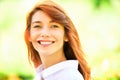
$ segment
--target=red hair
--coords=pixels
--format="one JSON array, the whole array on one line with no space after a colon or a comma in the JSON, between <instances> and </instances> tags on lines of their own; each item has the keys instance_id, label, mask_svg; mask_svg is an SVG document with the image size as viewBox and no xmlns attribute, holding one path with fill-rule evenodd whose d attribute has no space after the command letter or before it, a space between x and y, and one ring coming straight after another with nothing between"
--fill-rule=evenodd
<instances>
[{"instance_id":1,"label":"red hair","mask_svg":"<svg viewBox=\"0 0 120 80\"><path fill-rule=\"evenodd\" d=\"M27 45L28 51L28 56L29 60L33 62L34 66L37 67L41 64L41 60L39 55L37 51L34 48L31 42L29 41L30 33L31 19L33 15L36 11L41 10L46 13L49 17L58 23L64 26L65 31L65 35L67 36L69 41L64 43L64 52L67 60L78 60L79 62L78 68L79 72L83 75L84 79L85 80L90 80L90 70L86 61L84 57L84 53L81 48L80 39L79 41L79 36L72 21L71 20L67 15L62 8L55 3L51 1L46 2L40 3L39 3L35 5L33 9L28 13L26 24L25 37L25 41Z\"/></svg>"}]
</instances>

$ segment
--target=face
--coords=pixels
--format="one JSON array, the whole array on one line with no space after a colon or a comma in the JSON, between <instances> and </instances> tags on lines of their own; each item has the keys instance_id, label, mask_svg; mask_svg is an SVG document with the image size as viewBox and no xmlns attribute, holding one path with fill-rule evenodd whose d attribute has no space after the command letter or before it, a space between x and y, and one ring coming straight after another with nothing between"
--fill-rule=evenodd
<instances>
[{"instance_id":1,"label":"face","mask_svg":"<svg viewBox=\"0 0 120 80\"><path fill-rule=\"evenodd\" d=\"M57 53L57 54L59 53L63 53L63 49L64 41L67 41L67 38L64 33L65 33L64 31L64 27L58 23L54 22L47 14L42 11L37 11L32 17L31 23L30 34L30 40L32 43L33 47L37 50L40 55L51 55Z\"/></svg>"}]
</instances>

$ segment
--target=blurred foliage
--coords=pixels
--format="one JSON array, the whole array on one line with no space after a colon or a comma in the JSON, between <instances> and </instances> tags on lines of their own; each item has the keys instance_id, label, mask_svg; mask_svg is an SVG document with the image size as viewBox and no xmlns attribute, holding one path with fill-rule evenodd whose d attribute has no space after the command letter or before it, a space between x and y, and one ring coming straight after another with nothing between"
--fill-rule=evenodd
<instances>
[{"instance_id":1,"label":"blurred foliage","mask_svg":"<svg viewBox=\"0 0 120 80\"><path fill-rule=\"evenodd\" d=\"M16 74L11 74L7 75L2 73L0 75L0 80L33 80L33 75L28 75Z\"/></svg>"},{"instance_id":2,"label":"blurred foliage","mask_svg":"<svg viewBox=\"0 0 120 80\"><path fill-rule=\"evenodd\" d=\"M92 0L93 2L93 6L95 6L95 8L99 8L103 6L103 3L105 5L109 5L110 7L111 3L111 0Z\"/></svg>"},{"instance_id":3,"label":"blurred foliage","mask_svg":"<svg viewBox=\"0 0 120 80\"><path fill-rule=\"evenodd\" d=\"M71 0L54 0L63 6L68 13L76 26L77 29L80 36L81 42L83 46L83 48L87 56L87 59L92 70L92 76L94 80L120 80L120 62L119 64L120 56L120 35L119 37L120 31L120 23L120 0L75 0L77 1ZM32 80L34 76L34 72L33 68L29 65L27 58L27 52L23 37L24 33L25 25L25 18L27 10L34 4L35 0L30 0L32 1L26 0L0 0L0 56L0 80Z\"/></svg>"}]
</instances>

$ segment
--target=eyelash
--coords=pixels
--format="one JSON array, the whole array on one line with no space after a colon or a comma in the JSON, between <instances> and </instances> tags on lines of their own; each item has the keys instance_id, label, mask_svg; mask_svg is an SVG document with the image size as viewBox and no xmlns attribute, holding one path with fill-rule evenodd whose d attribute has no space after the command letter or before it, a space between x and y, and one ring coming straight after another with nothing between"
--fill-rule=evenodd
<instances>
[{"instance_id":1,"label":"eyelash","mask_svg":"<svg viewBox=\"0 0 120 80\"><path fill-rule=\"evenodd\" d=\"M49 27L51 28L59 28L59 25L54 24ZM34 25L33 28L42 28L42 26L38 25Z\"/></svg>"},{"instance_id":2,"label":"eyelash","mask_svg":"<svg viewBox=\"0 0 120 80\"><path fill-rule=\"evenodd\" d=\"M53 25L50 27L55 28L59 28L59 26L57 25Z\"/></svg>"},{"instance_id":3,"label":"eyelash","mask_svg":"<svg viewBox=\"0 0 120 80\"><path fill-rule=\"evenodd\" d=\"M33 28L40 28L42 26L38 25L34 25L36 26L33 26Z\"/></svg>"}]
</instances>

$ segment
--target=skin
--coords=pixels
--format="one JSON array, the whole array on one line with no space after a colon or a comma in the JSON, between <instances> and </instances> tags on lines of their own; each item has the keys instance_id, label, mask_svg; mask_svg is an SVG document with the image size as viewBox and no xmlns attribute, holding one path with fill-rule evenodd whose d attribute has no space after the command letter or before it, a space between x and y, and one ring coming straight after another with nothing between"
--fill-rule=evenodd
<instances>
[{"instance_id":1,"label":"skin","mask_svg":"<svg viewBox=\"0 0 120 80\"><path fill-rule=\"evenodd\" d=\"M91 78L90 75L90 68L89 68L87 63L84 57L85 57L84 53L81 47L81 42L80 44L79 36L72 21L71 20L61 7L52 1L50 0L46 1L42 2L44 3L38 2L28 14L26 18L26 23L25 36L24 34L25 41L27 45L28 53L28 58L31 64L32 62L35 68L42 64L44 68L46 68L50 66L65 60L78 60L79 62L78 69L79 71L83 76L85 80L89 80ZM34 25L33 20L34 15L38 13L36 12L41 10L44 11L48 16L51 21L48 21L47 24L43 23L42 24L42 28L40 28L38 26L38 31L35 27L31 27ZM61 26L64 26L64 28L62 27L62 30L63 31L58 32L53 30L53 31L50 29L56 29L54 25L54 28L50 28L51 25L50 23L55 21L52 20L54 20L59 23L60 26L59 27ZM42 35L44 37L42 38L44 42L43 42L41 46L38 42L42 42L40 41ZM40 16L36 16L35 20L36 19L38 19L39 21ZM49 28L45 28L45 26L48 26ZM42 20L46 19L47 18L42 18ZM58 35L58 33L60 34L61 32L61 36ZM54 36L53 36L52 32L53 33L54 31ZM54 42L56 43L51 43L51 41ZM45 32L44 36L43 33L43 32ZM64 52L63 49L63 47L64 48ZM66 35L67 37L64 36ZM42 13L41 15L43 15ZM37 22L39 22L38 20ZM39 24L41 24L40 22ZM58 29L60 28L56 28ZM55 36L56 34L56 38ZM50 43L49 41L50 39ZM58 44L59 42L59 46ZM64 47L63 46L64 43ZM53 46L54 44L54 48ZM42 29L42 32L41 30ZM64 32L63 30L64 29ZM68 42L65 42L66 41Z\"/></svg>"},{"instance_id":2,"label":"skin","mask_svg":"<svg viewBox=\"0 0 120 80\"><path fill-rule=\"evenodd\" d=\"M54 22L47 14L42 11L38 10L40 11L35 12L32 17L30 31L30 39L28 39L32 42L33 46L38 52L40 56L42 63L44 67L45 68L46 68L55 64L66 60L66 58L64 54L63 47L65 41L68 41L67 37L65 36L64 27L58 23Z\"/></svg>"}]
</instances>

